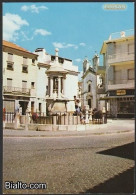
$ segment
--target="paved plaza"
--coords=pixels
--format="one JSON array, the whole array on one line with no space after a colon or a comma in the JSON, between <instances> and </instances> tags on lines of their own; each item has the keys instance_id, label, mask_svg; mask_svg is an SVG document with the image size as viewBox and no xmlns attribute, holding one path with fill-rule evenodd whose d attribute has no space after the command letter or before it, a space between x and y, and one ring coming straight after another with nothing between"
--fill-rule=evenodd
<instances>
[{"instance_id":1,"label":"paved plaza","mask_svg":"<svg viewBox=\"0 0 136 195\"><path fill-rule=\"evenodd\" d=\"M130 131L123 131L119 133L84 134L78 135L74 134L70 136L54 136L35 136L31 137L27 136L4 136L3 141L3 186L5 181L10 181L15 182L20 181L24 183L46 183L46 189L32 189L30 190L26 189L20 190L11 189L9 190L3 189L6 194L63 194L96 193L119 193L123 192L130 193L134 191L134 129L127 129ZM122 122L122 126L126 126Z\"/></svg>"},{"instance_id":2,"label":"paved plaza","mask_svg":"<svg viewBox=\"0 0 136 195\"><path fill-rule=\"evenodd\" d=\"M10 137L51 137L74 136L83 136L92 135L109 134L131 132L135 130L135 122L133 119L119 120L114 120L108 119L107 124L91 124L88 129L90 130L71 131L66 131L62 130L58 131L45 131L27 130L27 131L22 128L18 130L8 129L4 129L3 132L3 136ZM80 125L83 126L85 125Z\"/></svg>"}]
</instances>

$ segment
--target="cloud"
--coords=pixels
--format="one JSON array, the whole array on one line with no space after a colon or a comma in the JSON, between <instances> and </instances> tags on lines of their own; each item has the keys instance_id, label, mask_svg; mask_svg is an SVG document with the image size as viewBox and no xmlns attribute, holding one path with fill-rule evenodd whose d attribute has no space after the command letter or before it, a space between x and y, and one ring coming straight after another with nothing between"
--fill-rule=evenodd
<instances>
[{"instance_id":1,"label":"cloud","mask_svg":"<svg viewBox=\"0 0 136 195\"><path fill-rule=\"evenodd\" d=\"M66 48L73 47L74 49L78 49L78 46L74 44L68 43L69 44L57 42L54 42L52 43L54 47L59 48Z\"/></svg>"},{"instance_id":2,"label":"cloud","mask_svg":"<svg viewBox=\"0 0 136 195\"><path fill-rule=\"evenodd\" d=\"M79 45L84 47L85 45L86 47L86 44L82 42L82 43L79 44Z\"/></svg>"},{"instance_id":3,"label":"cloud","mask_svg":"<svg viewBox=\"0 0 136 195\"><path fill-rule=\"evenodd\" d=\"M79 58L78 58L74 60L77 62L81 62L83 60Z\"/></svg>"},{"instance_id":4,"label":"cloud","mask_svg":"<svg viewBox=\"0 0 136 195\"><path fill-rule=\"evenodd\" d=\"M37 6L33 4L34 5L27 6L29 5L25 5L21 7L21 10L26 12L27 11L31 11L33 13L39 13L41 9L42 10L46 10L49 9L45 6Z\"/></svg>"},{"instance_id":5,"label":"cloud","mask_svg":"<svg viewBox=\"0 0 136 195\"><path fill-rule=\"evenodd\" d=\"M51 35L52 33L47 31L43 29L36 29L34 33L35 35L39 34L43 36Z\"/></svg>"},{"instance_id":6,"label":"cloud","mask_svg":"<svg viewBox=\"0 0 136 195\"><path fill-rule=\"evenodd\" d=\"M22 19L19 15L14 14L6 13L4 17L3 15L3 39L9 41L15 41L17 40L19 35L18 31L20 30L22 26L29 26L29 24L26 20Z\"/></svg>"},{"instance_id":7,"label":"cloud","mask_svg":"<svg viewBox=\"0 0 136 195\"><path fill-rule=\"evenodd\" d=\"M49 32L43 29L36 29L31 35L31 36L26 35L29 33L22 31L20 32L22 40L22 41L26 41L27 40L28 41L33 40L36 35L47 36L47 35L51 35L51 32Z\"/></svg>"},{"instance_id":8,"label":"cloud","mask_svg":"<svg viewBox=\"0 0 136 195\"><path fill-rule=\"evenodd\" d=\"M22 41L26 41L27 40L28 41L33 40L34 36L32 36L29 38L26 34L26 32L22 31L20 33L21 35Z\"/></svg>"}]
</instances>

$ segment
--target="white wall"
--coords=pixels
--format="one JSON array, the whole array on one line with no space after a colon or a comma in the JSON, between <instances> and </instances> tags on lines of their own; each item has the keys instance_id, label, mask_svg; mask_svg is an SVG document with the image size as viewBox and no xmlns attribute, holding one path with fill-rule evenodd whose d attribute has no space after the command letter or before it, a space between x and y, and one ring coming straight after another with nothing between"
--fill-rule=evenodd
<instances>
[{"instance_id":1,"label":"white wall","mask_svg":"<svg viewBox=\"0 0 136 195\"><path fill-rule=\"evenodd\" d=\"M78 76L67 74L66 79L66 97L73 100L75 95L76 96L77 96L78 88Z\"/></svg>"},{"instance_id":2,"label":"white wall","mask_svg":"<svg viewBox=\"0 0 136 195\"><path fill-rule=\"evenodd\" d=\"M14 68L13 72L12 70L7 70L7 65L8 53L4 52L3 55L3 67L5 71L4 70L3 79L3 85L6 86L7 84L7 78L11 78L12 80L12 85L13 87L17 87L22 88L22 80L27 81L27 88L31 89L31 82L35 82L36 83L37 66L37 64L33 65L32 64L32 59L29 59L28 57L28 73L24 73L22 72L23 56L19 56L14 54L13 56L14 66L13 64Z\"/></svg>"}]
</instances>

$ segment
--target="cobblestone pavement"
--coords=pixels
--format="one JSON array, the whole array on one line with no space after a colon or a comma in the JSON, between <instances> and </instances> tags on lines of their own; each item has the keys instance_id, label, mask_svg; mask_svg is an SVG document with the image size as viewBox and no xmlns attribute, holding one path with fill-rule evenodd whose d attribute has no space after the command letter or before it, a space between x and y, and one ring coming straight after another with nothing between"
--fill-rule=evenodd
<instances>
[{"instance_id":1,"label":"cobblestone pavement","mask_svg":"<svg viewBox=\"0 0 136 195\"><path fill-rule=\"evenodd\" d=\"M47 189L23 190L4 190L3 192L7 194L69 194L75 194L91 192L97 186L105 183L114 179L118 176L119 178L124 173L134 167L133 147L134 137L134 132L130 132L126 133L107 135L95 135L80 137L56 137L48 138L42 137L39 138L35 137L7 137L3 138L3 186L5 181L11 181L15 182L20 181L24 183L47 183ZM113 192L133 192L133 184L129 190L128 187L124 182L121 189L115 185L111 185ZM130 180L126 182L129 183L131 181L132 185L134 176L132 171L130 177L123 177ZM101 192L101 187L98 192Z\"/></svg>"}]
</instances>

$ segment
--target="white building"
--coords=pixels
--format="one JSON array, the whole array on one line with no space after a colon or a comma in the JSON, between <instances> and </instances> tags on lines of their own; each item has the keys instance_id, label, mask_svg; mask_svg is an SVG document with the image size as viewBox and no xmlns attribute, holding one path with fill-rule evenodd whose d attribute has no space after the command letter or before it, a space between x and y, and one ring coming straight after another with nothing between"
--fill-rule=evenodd
<instances>
[{"instance_id":1,"label":"white building","mask_svg":"<svg viewBox=\"0 0 136 195\"><path fill-rule=\"evenodd\" d=\"M35 53L39 55L38 60L38 66L41 68L42 65L43 70L40 75L39 73L37 78L38 86L38 93L42 93L42 95L46 94L46 102L47 104L46 109L47 113L52 110L52 112L66 111L70 112L74 112L75 108L74 103L74 96L77 96L78 88L78 67L72 64L72 60L64 58L58 56L58 49L54 50L56 51L55 55L50 55L46 53L45 49L41 48L35 49ZM41 80L43 81L41 86Z\"/></svg>"},{"instance_id":2,"label":"white building","mask_svg":"<svg viewBox=\"0 0 136 195\"><path fill-rule=\"evenodd\" d=\"M131 30L127 30L122 32L112 33L110 36L109 40L104 41L103 46L102 44L101 54L103 55L104 63L104 64L106 68L106 74L105 76L106 80L105 85L106 83L106 96L102 99L106 101L107 106L107 110L110 116L113 117L134 117L134 106L135 108L134 101L135 82L134 71L135 67L134 66L134 53L135 55L134 46L134 31L133 29Z\"/></svg>"},{"instance_id":3,"label":"white building","mask_svg":"<svg viewBox=\"0 0 136 195\"><path fill-rule=\"evenodd\" d=\"M37 110L36 109L36 93L37 85L36 81L37 75L37 55L32 53L17 45L7 41L3 41L3 48L2 46L3 52L3 106L6 110L8 112L14 112L17 108L20 103L20 110L23 115L24 115L28 106L32 112Z\"/></svg>"},{"instance_id":4,"label":"white building","mask_svg":"<svg viewBox=\"0 0 136 195\"><path fill-rule=\"evenodd\" d=\"M95 109L93 108L101 109L105 106L105 102L103 101L99 102L100 97L104 97L103 96L105 92L105 84L104 86L105 80L105 67L101 66L99 66L99 56L96 54L95 54L92 60L93 65L91 65L89 61L86 58L83 62L83 69L82 84L81 99L82 109L85 105L89 105L89 108Z\"/></svg>"}]
</instances>

